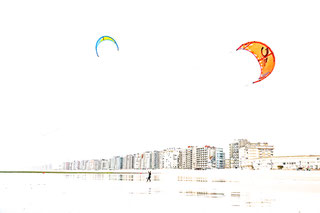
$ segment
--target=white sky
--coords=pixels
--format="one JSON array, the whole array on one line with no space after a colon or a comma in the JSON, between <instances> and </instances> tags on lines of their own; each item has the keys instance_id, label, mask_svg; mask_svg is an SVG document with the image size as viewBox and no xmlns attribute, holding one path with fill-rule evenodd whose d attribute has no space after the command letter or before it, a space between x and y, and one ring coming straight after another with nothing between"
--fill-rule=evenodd
<instances>
[{"instance_id":1,"label":"white sky","mask_svg":"<svg viewBox=\"0 0 320 213\"><path fill-rule=\"evenodd\" d=\"M246 138L253 142L265 141L275 146L275 155L320 154L319 125L319 64L320 48L318 24L320 17L317 1L263 1L235 0L223 1L201 0L164 0L160 1L140 0L125 0L111 1L107 0L73 1L18 1L1 1L0 6L1 34L0 32L0 168L14 169L32 165L69 160L107 157L170 147L186 147L190 145L212 145L224 148L226 152L229 143L238 138ZM247 51L235 51L241 44L253 40L262 41L270 46L276 56L276 66L273 73L265 80L254 85L250 84L259 78L259 62ZM95 52L95 43L101 35L109 35L117 41L120 51L108 40L99 45L99 59Z\"/></svg>"}]
</instances>

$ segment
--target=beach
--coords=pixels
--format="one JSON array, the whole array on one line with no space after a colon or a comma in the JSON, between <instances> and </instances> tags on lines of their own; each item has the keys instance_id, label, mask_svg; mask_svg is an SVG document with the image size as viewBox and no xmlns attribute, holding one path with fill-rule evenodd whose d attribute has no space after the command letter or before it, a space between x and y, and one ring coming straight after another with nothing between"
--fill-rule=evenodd
<instances>
[{"instance_id":1,"label":"beach","mask_svg":"<svg viewBox=\"0 0 320 213\"><path fill-rule=\"evenodd\" d=\"M263 171L241 170L226 170L208 170L204 171L184 170L153 170L151 182L146 182L147 175L145 171L124 171L120 175L118 170L110 174L100 174L94 173L90 174L42 173L0 173L0 198L1 202L0 213L15 212L42 212L108 212L112 210L120 212L171 212L175 211L194 212L213 212L217 210L224 212L320 212L320 207L316 204L320 198L320 171Z\"/></svg>"}]
</instances>

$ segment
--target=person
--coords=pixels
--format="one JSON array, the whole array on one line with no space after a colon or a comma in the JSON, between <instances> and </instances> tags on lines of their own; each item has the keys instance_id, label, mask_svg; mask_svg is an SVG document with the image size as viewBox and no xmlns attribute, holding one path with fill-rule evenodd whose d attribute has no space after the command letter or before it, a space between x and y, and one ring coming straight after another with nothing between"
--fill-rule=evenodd
<instances>
[{"instance_id":1,"label":"person","mask_svg":"<svg viewBox=\"0 0 320 213\"><path fill-rule=\"evenodd\" d=\"M147 182L150 181L151 183L151 171L148 171L148 175Z\"/></svg>"}]
</instances>

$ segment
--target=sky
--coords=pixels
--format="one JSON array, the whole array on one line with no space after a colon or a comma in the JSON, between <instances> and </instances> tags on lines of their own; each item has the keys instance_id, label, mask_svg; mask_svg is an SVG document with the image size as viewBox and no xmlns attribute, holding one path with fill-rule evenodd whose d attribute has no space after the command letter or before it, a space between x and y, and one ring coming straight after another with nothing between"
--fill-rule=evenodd
<instances>
[{"instance_id":1,"label":"sky","mask_svg":"<svg viewBox=\"0 0 320 213\"><path fill-rule=\"evenodd\" d=\"M318 129L320 119L318 92L320 88L319 80L320 32L317 27L320 14L317 10L317 1L275 1L232 0L226 1L198 0L168 0L156 1L144 0L38 1L33 0L27 1L18 0L0 2L1 35L0 43L0 169L15 169L69 160L94 159L154 150L160 150L170 147L180 147L210 145L222 147L228 155L228 146L234 139L245 138L252 142L267 142L275 147L275 155L319 154L320 144ZM243 42L260 41L268 44L275 54L276 64L274 71L268 78L258 83L252 84L260 75L259 64L250 52L236 50ZM98 48L100 57L96 56L95 48L96 40L104 35L113 37L119 45L119 52L111 41L103 41Z\"/></svg>"}]
</instances>

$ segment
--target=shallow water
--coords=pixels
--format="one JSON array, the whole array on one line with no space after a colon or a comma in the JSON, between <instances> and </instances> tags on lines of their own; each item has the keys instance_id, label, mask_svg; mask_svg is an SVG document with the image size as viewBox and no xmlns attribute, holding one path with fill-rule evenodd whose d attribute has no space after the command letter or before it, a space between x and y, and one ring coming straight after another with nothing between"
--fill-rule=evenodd
<instances>
[{"instance_id":1,"label":"shallow water","mask_svg":"<svg viewBox=\"0 0 320 213\"><path fill-rule=\"evenodd\" d=\"M0 174L0 213L17 212L43 213L50 212L60 213L107 212L113 211L122 212L171 212L175 211L184 212L214 212L218 210L224 212L320 212L320 205L316 203L320 200L320 172L290 171L252 171L230 170L198 171L185 171L177 170L163 171L159 170L160 174L153 173L151 183L146 182L147 174L137 174L133 175L125 174L121 175L117 174L36 174Z\"/></svg>"}]
</instances>

